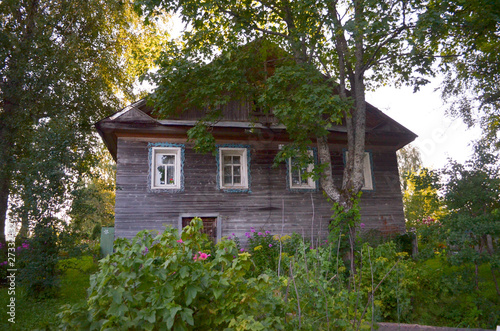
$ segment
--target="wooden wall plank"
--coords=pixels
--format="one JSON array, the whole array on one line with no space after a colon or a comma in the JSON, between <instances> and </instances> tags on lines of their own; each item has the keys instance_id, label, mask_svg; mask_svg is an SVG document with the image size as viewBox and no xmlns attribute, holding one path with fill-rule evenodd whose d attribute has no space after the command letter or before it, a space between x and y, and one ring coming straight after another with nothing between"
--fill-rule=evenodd
<instances>
[{"instance_id":1,"label":"wooden wall plank","mask_svg":"<svg viewBox=\"0 0 500 331\"><path fill-rule=\"evenodd\" d=\"M216 158L210 154L196 154L190 144L185 144L184 183L185 191L178 193L168 193L152 192L148 189L148 142L143 139L131 137L119 137L118 142L115 236L131 238L141 229L151 229L162 230L166 224L177 227L179 214L205 214L218 213L222 222L222 236L227 236L234 232L242 239L251 226L263 231L268 230L275 234L281 232L282 220L282 203L285 211L284 234L296 232L310 238L312 233L315 240L324 240L328 232L328 220L332 213L331 206L323 196L322 191L305 193L289 192L286 183L286 167L283 163L276 168L271 167L274 157L279 150L279 143L274 141L263 144L251 144L251 193L224 193L216 187ZM380 151L373 150L375 191L363 193L361 204L362 222L366 225L365 229L377 229L384 233L404 231L404 217L397 168L397 160L394 152ZM338 148L332 152L332 162L336 181L340 183L343 169L343 151ZM312 222L312 208L311 197L314 201L316 219Z\"/></svg>"}]
</instances>

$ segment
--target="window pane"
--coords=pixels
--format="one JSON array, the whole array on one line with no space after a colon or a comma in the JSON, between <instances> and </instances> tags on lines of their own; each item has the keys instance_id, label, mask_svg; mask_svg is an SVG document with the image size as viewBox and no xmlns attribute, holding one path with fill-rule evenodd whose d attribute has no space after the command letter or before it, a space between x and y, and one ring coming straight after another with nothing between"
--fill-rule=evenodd
<instances>
[{"instance_id":1,"label":"window pane","mask_svg":"<svg viewBox=\"0 0 500 331\"><path fill-rule=\"evenodd\" d=\"M175 155L162 155L162 164L175 164Z\"/></svg>"},{"instance_id":2,"label":"window pane","mask_svg":"<svg viewBox=\"0 0 500 331\"><path fill-rule=\"evenodd\" d=\"M233 156L233 164L240 164L240 156Z\"/></svg>"},{"instance_id":3,"label":"window pane","mask_svg":"<svg viewBox=\"0 0 500 331\"><path fill-rule=\"evenodd\" d=\"M167 184L175 184L175 167L173 166L167 166Z\"/></svg>"},{"instance_id":4,"label":"window pane","mask_svg":"<svg viewBox=\"0 0 500 331\"><path fill-rule=\"evenodd\" d=\"M224 183L222 184L227 185L232 185L232 177L230 176L224 176Z\"/></svg>"},{"instance_id":5,"label":"window pane","mask_svg":"<svg viewBox=\"0 0 500 331\"><path fill-rule=\"evenodd\" d=\"M233 175L236 176L240 176L241 174L240 169L241 171L241 167L239 166L233 166Z\"/></svg>"},{"instance_id":6,"label":"window pane","mask_svg":"<svg viewBox=\"0 0 500 331\"><path fill-rule=\"evenodd\" d=\"M157 183L161 185L164 185L165 183L165 167L163 166L158 166L157 169Z\"/></svg>"},{"instance_id":7,"label":"window pane","mask_svg":"<svg viewBox=\"0 0 500 331\"><path fill-rule=\"evenodd\" d=\"M232 167L230 166L224 166L224 180L223 184L225 185L230 184L228 185L232 184Z\"/></svg>"},{"instance_id":8,"label":"window pane","mask_svg":"<svg viewBox=\"0 0 500 331\"><path fill-rule=\"evenodd\" d=\"M224 165L229 164L233 163L231 161L231 156L224 156Z\"/></svg>"},{"instance_id":9,"label":"window pane","mask_svg":"<svg viewBox=\"0 0 500 331\"><path fill-rule=\"evenodd\" d=\"M301 185L300 174L298 170L292 170L292 185Z\"/></svg>"},{"instance_id":10,"label":"window pane","mask_svg":"<svg viewBox=\"0 0 500 331\"><path fill-rule=\"evenodd\" d=\"M233 178L234 184L240 184L241 182L241 178L240 176L236 176L236 174Z\"/></svg>"}]
</instances>

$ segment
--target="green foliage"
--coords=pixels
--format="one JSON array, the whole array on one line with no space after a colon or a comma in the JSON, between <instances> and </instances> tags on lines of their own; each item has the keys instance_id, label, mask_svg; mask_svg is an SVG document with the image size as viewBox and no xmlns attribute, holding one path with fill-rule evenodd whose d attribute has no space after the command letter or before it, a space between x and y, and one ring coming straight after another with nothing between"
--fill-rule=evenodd
<instances>
[{"instance_id":1,"label":"green foliage","mask_svg":"<svg viewBox=\"0 0 500 331\"><path fill-rule=\"evenodd\" d=\"M210 128L223 113L223 107L231 100L252 106L252 110L265 114L273 114L285 127L293 142L289 148L279 153L275 161L282 162L292 156L299 156L303 165L307 155L306 148L317 142L321 164L314 171L314 179L324 176L322 185L330 199L344 204L362 188L362 159L365 146L366 112L365 89L386 83L396 77L395 82L409 82L418 86L428 81L421 76L429 72L432 61L426 57L416 56L411 50L416 45L406 40L414 26L416 15L422 8L422 1L384 1L362 0L353 2L337 1L282 1L260 2L229 0L216 1L136 0L136 6L148 16L160 10L175 10L191 29L183 31L179 41L163 53L157 73L150 76L153 84L158 86L150 100L162 116L177 114L192 107L204 112L204 116L190 132L190 139L196 139L196 148L200 150L213 150ZM347 130L347 148L353 156L344 169L344 179L339 186L332 180L331 163L327 136L331 128L343 123Z\"/></svg>"},{"instance_id":2,"label":"green foliage","mask_svg":"<svg viewBox=\"0 0 500 331\"><path fill-rule=\"evenodd\" d=\"M59 273L57 269L58 259L58 242L57 229L59 225L57 219L45 218L35 226L33 237L28 240L18 248L18 255L16 261L18 263L19 277L20 284L26 289L27 295L36 298L47 296L55 296L59 288Z\"/></svg>"},{"instance_id":3,"label":"green foliage","mask_svg":"<svg viewBox=\"0 0 500 331\"><path fill-rule=\"evenodd\" d=\"M407 229L418 228L424 218L431 217L438 220L442 219L446 212L441 198L438 193L440 186L438 173L426 168L422 168L416 173L409 173L406 177L407 188L403 193L403 200Z\"/></svg>"},{"instance_id":4,"label":"green foliage","mask_svg":"<svg viewBox=\"0 0 500 331\"><path fill-rule=\"evenodd\" d=\"M78 234L81 238L94 240L99 238L101 226L114 226L114 213L116 182L115 184L116 167L108 152L101 147L100 152L93 156L99 161L99 165L89 171L87 175L82 177L76 184L71 194L71 208L68 213L71 218L71 225L69 230L74 234Z\"/></svg>"},{"instance_id":5,"label":"green foliage","mask_svg":"<svg viewBox=\"0 0 500 331\"><path fill-rule=\"evenodd\" d=\"M211 254L205 253L203 249L208 243L208 238L199 231L202 226L201 220L195 217L190 225L184 228L180 238L176 229L168 228L162 234L155 237L150 232L142 231L131 241L119 238L115 243L115 253L100 261L100 271L92 277L88 300L84 306L67 307L61 314L63 329L90 329L115 328L126 329L130 328L153 329L160 327L177 330L194 329L220 329L227 328L240 330L281 329L277 316L283 307L270 291L271 279L266 275L246 279L245 275L251 266L250 255L246 253L239 253L234 242L226 240L220 242Z\"/></svg>"},{"instance_id":6,"label":"green foliage","mask_svg":"<svg viewBox=\"0 0 500 331\"><path fill-rule=\"evenodd\" d=\"M56 296L50 298L46 297L35 299L27 294L26 290L20 286L16 287L16 315L15 324L8 322L6 318L0 319L0 329L5 330L55 330L61 321L57 316L61 305L66 304L75 304L79 302L84 302L87 294L86 291L89 286L89 281L90 273L94 272L97 266L89 255L77 258L59 261L57 268L61 271L60 278L60 286ZM6 306L11 297L8 293L8 288L0 288L0 305ZM64 261L70 261L64 265Z\"/></svg>"},{"instance_id":7,"label":"green foliage","mask_svg":"<svg viewBox=\"0 0 500 331\"><path fill-rule=\"evenodd\" d=\"M374 301L377 312L383 320L402 321L411 321L411 314L412 310L411 299L417 286L417 278L418 273L412 260L408 259L409 253L397 251L395 242L388 242L373 248L365 244L362 249L362 266L358 275L358 284L361 288L361 292L365 295L373 290L378 289L374 294Z\"/></svg>"},{"instance_id":8,"label":"green foliage","mask_svg":"<svg viewBox=\"0 0 500 331\"><path fill-rule=\"evenodd\" d=\"M410 174L415 174L419 171L422 166L421 154L417 147L409 144L397 151L398 168L400 181L402 188L403 192L407 190L408 186L407 180L408 180Z\"/></svg>"},{"instance_id":9,"label":"green foliage","mask_svg":"<svg viewBox=\"0 0 500 331\"><path fill-rule=\"evenodd\" d=\"M21 237L27 237L34 224L45 218L64 212L69 194L73 191L84 174L89 172L97 163L93 153L97 150L98 138L93 131L93 123L115 111L125 100L136 99L131 89L138 77L153 65L153 60L160 50L165 33L157 30L155 24L144 26L141 19L132 9L132 1L102 1L96 0L69 2L60 0L19 1L8 0L0 3L1 36L0 41L0 71L2 78L0 94L0 237L4 236L4 226L8 203L12 213L9 218L22 224Z\"/></svg>"},{"instance_id":10,"label":"green foliage","mask_svg":"<svg viewBox=\"0 0 500 331\"><path fill-rule=\"evenodd\" d=\"M419 261L416 266L418 273L418 286L415 290L415 294L413 298L413 310L412 319L420 324L440 326L446 326L494 329L500 319L497 313L500 306L500 301L495 293L494 284L492 280L490 266L484 265L479 268L479 277L484 280L480 288L476 289L474 285L474 267L470 264L458 266L450 266L447 262L445 256L439 256L423 261Z\"/></svg>"},{"instance_id":11,"label":"green foliage","mask_svg":"<svg viewBox=\"0 0 500 331\"><path fill-rule=\"evenodd\" d=\"M255 266L254 274L258 275L265 272L271 274L278 272L278 265L281 269L281 274L286 267L285 263L280 265L279 256L286 257L295 255L298 248L303 246L304 239L299 235L294 233L292 236L286 235L273 235L268 231L260 232L251 227L251 231L244 233L248 239L248 251L251 255L251 259Z\"/></svg>"},{"instance_id":12,"label":"green foliage","mask_svg":"<svg viewBox=\"0 0 500 331\"><path fill-rule=\"evenodd\" d=\"M456 264L462 264L468 262L479 264L491 262L494 269L498 270L499 252L498 247L494 247L493 242L498 240L500 236L500 168L497 156L489 152L481 145L477 145L475 153L472 159L463 164L451 161L443 173L450 177L445 188L445 202L450 212L443 221L443 225L447 240L454 252L450 257L450 261Z\"/></svg>"}]
</instances>

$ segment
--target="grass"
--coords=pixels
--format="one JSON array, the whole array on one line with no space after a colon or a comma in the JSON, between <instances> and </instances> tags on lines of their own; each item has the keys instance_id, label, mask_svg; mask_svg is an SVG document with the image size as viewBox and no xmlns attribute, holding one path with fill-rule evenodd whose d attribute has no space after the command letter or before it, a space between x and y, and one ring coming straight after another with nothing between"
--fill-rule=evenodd
<instances>
[{"instance_id":1,"label":"grass","mask_svg":"<svg viewBox=\"0 0 500 331\"><path fill-rule=\"evenodd\" d=\"M85 301L87 293L86 291L89 286L89 279L91 274L96 270L96 266L89 255L80 258L76 258L60 261L59 266L62 274L60 281L60 290L57 297L34 300L26 296L22 288L16 287L16 309L15 324L8 322L7 318L3 318L6 314L5 308L2 308L2 317L0 320L0 330L49 330L56 329L59 322L57 315L62 305L67 304L73 304ZM0 288L0 307L6 307L10 299L7 288Z\"/></svg>"},{"instance_id":2,"label":"grass","mask_svg":"<svg viewBox=\"0 0 500 331\"><path fill-rule=\"evenodd\" d=\"M422 271L419 287L415 294L413 305L414 309L412 318L415 323L427 325L469 328L473 327L488 328L494 328L500 321L496 312L500 310L500 300L495 289L489 264L484 264L479 267L479 289L475 289L474 282L474 265L449 266L442 258L434 258L419 263L418 269Z\"/></svg>"}]
</instances>

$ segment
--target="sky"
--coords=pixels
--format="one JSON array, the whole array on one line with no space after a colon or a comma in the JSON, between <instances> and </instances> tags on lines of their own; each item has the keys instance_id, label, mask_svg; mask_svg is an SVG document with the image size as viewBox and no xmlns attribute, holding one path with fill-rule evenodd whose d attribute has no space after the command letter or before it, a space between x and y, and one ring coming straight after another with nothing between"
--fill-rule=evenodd
<instances>
[{"instance_id":1,"label":"sky","mask_svg":"<svg viewBox=\"0 0 500 331\"><path fill-rule=\"evenodd\" d=\"M455 119L445 114L446 106L441 99L440 92L436 90L441 82L437 79L424 87L418 92L413 94L413 89L409 87L400 88L388 87L380 88L373 92L368 92L366 96L367 101L401 124L419 136L412 144L418 148L421 153L423 166L433 169L439 169L445 166L449 158L462 163L471 157L472 151L471 142L480 138L481 130L477 127L468 129L461 119Z\"/></svg>"}]
</instances>

